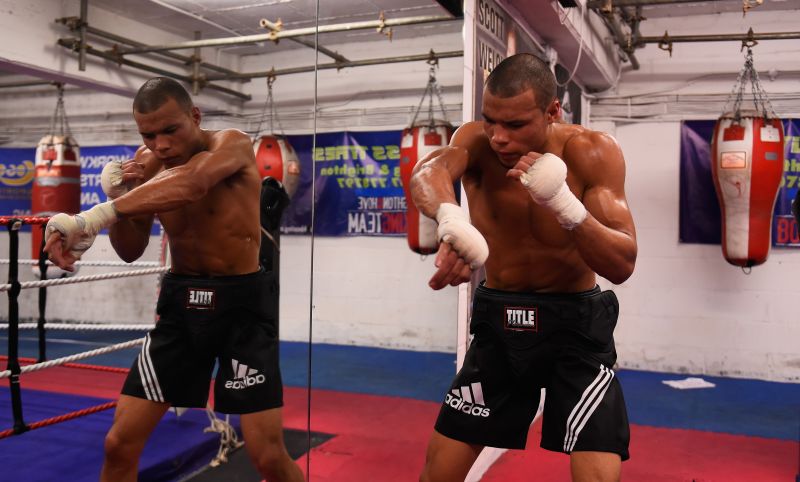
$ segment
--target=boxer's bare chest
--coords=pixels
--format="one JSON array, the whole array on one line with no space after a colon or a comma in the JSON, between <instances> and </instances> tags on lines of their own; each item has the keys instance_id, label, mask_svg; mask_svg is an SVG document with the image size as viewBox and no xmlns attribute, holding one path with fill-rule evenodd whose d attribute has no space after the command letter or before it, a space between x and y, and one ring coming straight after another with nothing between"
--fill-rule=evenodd
<instances>
[{"instance_id":1,"label":"boxer's bare chest","mask_svg":"<svg viewBox=\"0 0 800 482\"><path fill-rule=\"evenodd\" d=\"M569 280L562 279L559 274L565 271L574 272L586 269L568 232L561 228L553 214L546 208L535 203L518 180L506 176L507 169L498 166L484 165L484 169L464 176L463 180L468 199L471 221L487 240L490 253L486 265L488 282L501 289L544 290L554 286L561 287L569 284ZM571 175L569 179L570 188L580 197L582 189L582 181Z\"/></svg>"}]
</instances>

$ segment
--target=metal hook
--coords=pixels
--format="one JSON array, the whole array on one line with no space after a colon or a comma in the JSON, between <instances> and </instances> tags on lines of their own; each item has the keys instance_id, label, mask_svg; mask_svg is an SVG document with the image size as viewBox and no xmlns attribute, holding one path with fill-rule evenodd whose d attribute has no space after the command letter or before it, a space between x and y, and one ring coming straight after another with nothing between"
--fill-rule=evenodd
<instances>
[{"instance_id":1,"label":"metal hook","mask_svg":"<svg viewBox=\"0 0 800 482\"><path fill-rule=\"evenodd\" d=\"M754 37L754 33L751 26L747 33L747 37L742 41L742 45L740 51L743 51L746 46L748 49L748 55L752 55L750 48L758 44L758 41Z\"/></svg>"},{"instance_id":2,"label":"metal hook","mask_svg":"<svg viewBox=\"0 0 800 482\"><path fill-rule=\"evenodd\" d=\"M658 44L658 48L662 50L668 51L671 59L672 52L672 48L673 44L669 37L668 33L669 32L665 31L664 35Z\"/></svg>"},{"instance_id":3,"label":"metal hook","mask_svg":"<svg viewBox=\"0 0 800 482\"><path fill-rule=\"evenodd\" d=\"M382 34L386 35L391 42L393 36L393 32L392 27L386 28L385 21L386 19L384 11L381 11L379 15L379 25L376 29L376 32Z\"/></svg>"}]
</instances>

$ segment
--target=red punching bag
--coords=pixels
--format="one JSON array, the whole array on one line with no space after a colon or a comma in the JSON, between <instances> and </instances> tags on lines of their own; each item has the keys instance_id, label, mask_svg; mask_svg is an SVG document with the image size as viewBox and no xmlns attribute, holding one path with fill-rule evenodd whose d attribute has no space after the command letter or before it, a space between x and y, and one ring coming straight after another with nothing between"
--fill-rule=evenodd
<instances>
[{"instance_id":1,"label":"red punching bag","mask_svg":"<svg viewBox=\"0 0 800 482\"><path fill-rule=\"evenodd\" d=\"M300 171L300 162L298 156L286 137L277 135L265 135L257 138L253 143L258 168L262 178L269 176L275 178L283 184L287 193L292 197L296 191L299 183Z\"/></svg>"},{"instance_id":2,"label":"red punching bag","mask_svg":"<svg viewBox=\"0 0 800 482\"><path fill-rule=\"evenodd\" d=\"M433 151L448 145L453 132L453 127L446 121L425 121L415 123L410 127L403 130L400 152L400 174L406 200L407 238L409 247L412 251L422 254L430 254L437 251L436 222L420 213L412 200L409 189L409 184L414 168L418 162Z\"/></svg>"},{"instance_id":3,"label":"red punching bag","mask_svg":"<svg viewBox=\"0 0 800 482\"><path fill-rule=\"evenodd\" d=\"M775 202L783 171L784 149L784 132L781 120L776 118L768 118L755 111L740 111L737 116L730 114L723 114L716 124L712 142L712 173L722 215L722 248L725 259L731 264L743 267L751 267L766 262L771 244L772 223Z\"/></svg>"},{"instance_id":4,"label":"red punching bag","mask_svg":"<svg viewBox=\"0 0 800 482\"><path fill-rule=\"evenodd\" d=\"M31 211L33 216L49 216L61 212L71 214L75 214L80 211L81 175L79 147L76 141L68 135L47 135L42 138L37 146L35 156L35 176L33 181L31 205ZM35 226L32 232L32 258L38 259L42 236L41 229Z\"/></svg>"}]
</instances>

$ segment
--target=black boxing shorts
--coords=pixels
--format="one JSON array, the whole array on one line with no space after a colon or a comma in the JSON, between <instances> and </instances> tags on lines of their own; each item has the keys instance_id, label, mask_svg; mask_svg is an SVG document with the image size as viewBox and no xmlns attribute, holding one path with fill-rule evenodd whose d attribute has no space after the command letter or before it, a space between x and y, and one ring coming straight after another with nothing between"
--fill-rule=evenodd
<instances>
[{"instance_id":1,"label":"black boxing shorts","mask_svg":"<svg viewBox=\"0 0 800 482\"><path fill-rule=\"evenodd\" d=\"M179 407L205 407L208 399L209 387L215 361L219 361L214 390L215 410L225 413L250 413L282 406L282 384L279 366L279 349L277 331L278 286L273 272L260 271L252 274L220 277L185 276L167 273L162 282L157 308L159 319L154 329L150 331L139 355L135 361L122 389L123 394L158 402L166 402Z\"/></svg>"},{"instance_id":2,"label":"black boxing shorts","mask_svg":"<svg viewBox=\"0 0 800 482\"><path fill-rule=\"evenodd\" d=\"M617 453L624 460L628 459L629 429L626 408L620 384L612 368L616 360L613 332L618 316L618 303L613 291L602 292L599 288L575 294L535 294L507 292L479 286L475 293L470 331L474 335L462 366L445 397L435 428L444 436L470 444L515 449L525 448L528 431L539 405L541 388L545 389L541 447L568 454L576 451L595 451Z\"/></svg>"}]
</instances>

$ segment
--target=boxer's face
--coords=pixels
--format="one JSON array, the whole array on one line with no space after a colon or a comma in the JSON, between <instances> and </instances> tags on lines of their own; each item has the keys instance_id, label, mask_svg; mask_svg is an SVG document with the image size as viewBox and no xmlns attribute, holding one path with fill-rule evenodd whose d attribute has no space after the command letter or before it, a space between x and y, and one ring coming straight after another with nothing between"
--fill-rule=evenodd
<instances>
[{"instance_id":1,"label":"boxer's face","mask_svg":"<svg viewBox=\"0 0 800 482\"><path fill-rule=\"evenodd\" d=\"M545 111L538 107L533 89L529 89L522 93L511 97L501 97L491 94L488 90L484 90L482 111L484 119L484 131L501 164L505 167L510 168L516 164L521 156L531 151L541 152L546 143L549 127L557 118L559 107L558 100L554 100Z\"/></svg>"},{"instance_id":2,"label":"boxer's face","mask_svg":"<svg viewBox=\"0 0 800 482\"><path fill-rule=\"evenodd\" d=\"M146 114L134 111L134 118L136 122L144 143L166 167L176 166L184 163L201 149L202 141L202 132L199 127L200 119L200 113L198 107L193 107L190 113L185 111L172 99L170 99L154 111Z\"/></svg>"}]
</instances>

